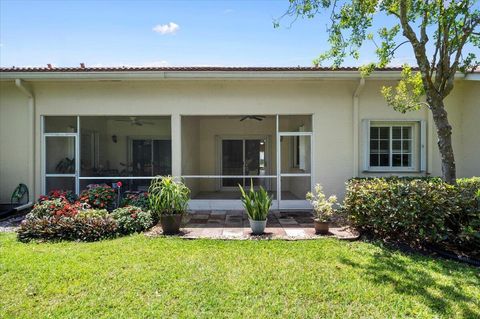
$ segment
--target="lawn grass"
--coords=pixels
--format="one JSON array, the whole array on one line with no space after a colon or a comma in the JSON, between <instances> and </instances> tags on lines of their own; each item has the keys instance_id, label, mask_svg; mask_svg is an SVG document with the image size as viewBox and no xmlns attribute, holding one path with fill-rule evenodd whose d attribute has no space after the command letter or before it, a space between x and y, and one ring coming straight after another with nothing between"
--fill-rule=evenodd
<instances>
[{"instance_id":1,"label":"lawn grass","mask_svg":"<svg viewBox=\"0 0 480 319\"><path fill-rule=\"evenodd\" d=\"M469 318L480 317L480 269L448 261L413 255L407 255L364 242L343 242L332 239L290 242L284 241L246 241L186 240L171 238L150 238L140 235L93 243L17 243L14 234L0 234L0 317L13 318L65 317L70 318L251 318L255 317L316 318L387 318L420 317Z\"/></svg>"}]
</instances>

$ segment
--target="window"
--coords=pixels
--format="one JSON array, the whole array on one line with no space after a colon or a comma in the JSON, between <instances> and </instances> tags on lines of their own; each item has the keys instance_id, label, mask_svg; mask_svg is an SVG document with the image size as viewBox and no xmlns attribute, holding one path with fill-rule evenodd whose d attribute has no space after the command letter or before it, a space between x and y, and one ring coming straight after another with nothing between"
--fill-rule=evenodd
<instances>
[{"instance_id":1,"label":"window","mask_svg":"<svg viewBox=\"0 0 480 319\"><path fill-rule=\"evenodd\" d=\"M365 162L365 170L376 171L404 171L424 169L424 144L423 137L424 126L423 121L413 122L392 122L366 121L365 130L367 134L366 139L367 142Z\"/></svg>"},{"instance_id":2,"label":"window","mask_svg":"<svg viewBox=\"0 0 480 319\"><path fill-rule=\"evenodd\" d=\"M412 167L412 126L370 126L370 167Z\"/></svg>"}]
</instances>

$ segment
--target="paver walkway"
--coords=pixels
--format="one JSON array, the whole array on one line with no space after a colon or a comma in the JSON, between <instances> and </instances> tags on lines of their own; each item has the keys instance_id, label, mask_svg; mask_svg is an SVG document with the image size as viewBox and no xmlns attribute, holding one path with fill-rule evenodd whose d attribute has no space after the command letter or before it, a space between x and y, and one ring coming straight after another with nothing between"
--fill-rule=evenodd
<instances>
[{"instance_id":1,"label":"paver walkway","mask_svg":"<svg viewBox=\"0 0 480 319\"><path fill-rule=\"evenodd\" d=\"M358 234L353 230L347 226L331 225L329 235L316 235L313 226L313 217L312 213L306 212L273 212L269 214L265 234L257 236L251 234L248 218L243 211L196 211L185 217L183 226L179 236L185 238L204 238L227 239L284 239L291 240L312 239L330 236L346 240L354 240L358 238ZM160 226L156 226L146 233L149 236L157 236L162 235L162 230Z\"/></svg>"}]
</instances>

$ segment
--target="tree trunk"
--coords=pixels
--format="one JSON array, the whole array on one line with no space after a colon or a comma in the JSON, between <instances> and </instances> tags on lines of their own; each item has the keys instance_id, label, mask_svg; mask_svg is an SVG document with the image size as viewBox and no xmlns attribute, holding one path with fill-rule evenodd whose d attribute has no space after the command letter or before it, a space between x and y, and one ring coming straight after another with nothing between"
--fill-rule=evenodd
<instances>
[{"instance_id":1,"label":"tree trunk","mask_svg":"<svg viewBox=\"0 0 480 319\"><path fill-rule=\"evenodd\" d=\"M448 120L447 113L444 106L443 99L434 93L427 91L427 101L431 109L438 136L438 142L437 142L441 158L442 176L444 181L450 184L456 184L456 168L452 143L452 128Z\"/></svg>"}]
</instances>

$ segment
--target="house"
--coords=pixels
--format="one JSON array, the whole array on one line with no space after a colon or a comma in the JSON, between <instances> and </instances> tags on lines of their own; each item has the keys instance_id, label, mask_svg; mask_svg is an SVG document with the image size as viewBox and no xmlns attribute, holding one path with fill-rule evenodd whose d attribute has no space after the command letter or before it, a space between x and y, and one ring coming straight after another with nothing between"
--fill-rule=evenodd
<instances>
[{"instance_id":1,"label":"house","mask_svg":"<svg viewBox=\"0 0 480 319\"><path fill-rule=\"evenodd\" d=\"M238 184L248 186L252 183L268 189L275 198L274 207L284 209L300 209L309 207L304 197L315 183L322 183L327 193L343 194L345 181L353 177L403 175L413 176L440 175L441 169L434 125L429 111L425 109L404 114L399 113L387 106L380 92L382 86L395 84L400 78L400 68L377 69L369 78L362 79L357 68L263 67L173 67L151 68L49 68L1 68L0 76L0 202L8 202L12 191L21 182L28 185L33 199L53 189L69 189L78 192L93 183L110 183L121 181L124 189L135 191L146 190L152 176L170 174L183 177L192 191L191 209L227 209L240 207ZM480 175L480 72L466 75L458 74L454 90L445 101L452 127L458 177Z\"/></svg>"}]
</instances>

